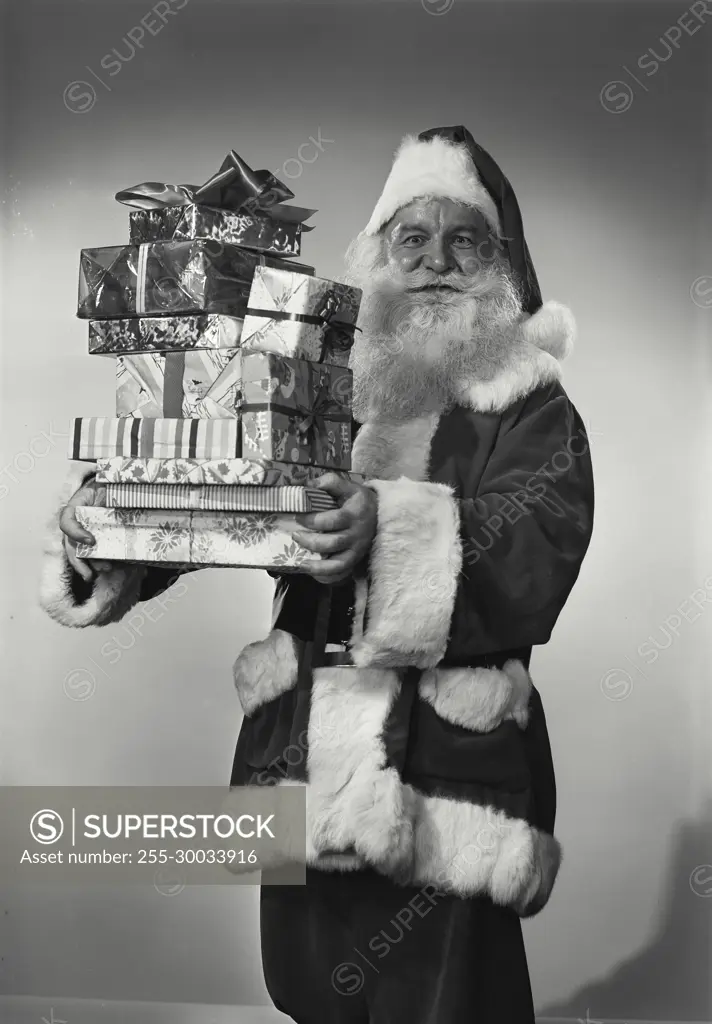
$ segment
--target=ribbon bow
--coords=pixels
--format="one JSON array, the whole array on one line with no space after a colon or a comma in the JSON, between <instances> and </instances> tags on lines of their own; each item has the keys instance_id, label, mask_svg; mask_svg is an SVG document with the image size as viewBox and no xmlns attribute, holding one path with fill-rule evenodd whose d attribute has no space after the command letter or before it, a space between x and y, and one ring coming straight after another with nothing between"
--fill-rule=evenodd
<instances>
[{"instance_id":1,"label":"ribbon bow","mask_svg":"<svg viewBox=\"0 0 712 1024\"><path fill-rule=\"evenodd\" d=\"M349 351L354 344L354 332L361 329L356 327L353 323L338 318L336 314L342 302L342 298L332 290L326 296L322 306L313 317L304 316L304 319L325 327L322 342L322 346L318 361L320 363L326 361L329 356L337 353Z\"/></svg>"},{"instance_id":2,"label":"ribbon bow","mask_svg":"<svg viewBox=\"0 0 712 1024\"><path fill-rule=\"evenodd\" d=\"M337 318L332 314L323 318L326 329L323 339L319 362L323 362L331 354L349 351L354 343L354 332L362 330L354 324Z\"/></svg>"},{"instance_id":3,"label":"ribbon bow","mask_svg":"<svg viewBox=\"0 0 712 1024\"><path fill-rule=\"evenodd\" d=\"M295 207L279 207L284 200L294 198L294 193L267 170L253 171L235 150L231 150L216 173L201 186L186 184L175 185L157 182L145 182L116 193L116 200L126 205L140 209L149 210L193 204L207 205L235 211L268 212L279 219L296 221L305 219L316 211Z\"/></svg>"},{"instance_id":4,"label":"ribbon bow","mask_svg":"<svg viewBox=\"0 0 712 1024\"><path fill-rule=\"evenodd\" d=\"M317 437L326 435L325 418L342 418L342 414L333 415L334 399L330 392L328 380L322 380L319 385L312 404L308 410L304 409L298 410L304 414L296 424L298 433L305 444L310 444Z\"/></svg>"}]
</instances>

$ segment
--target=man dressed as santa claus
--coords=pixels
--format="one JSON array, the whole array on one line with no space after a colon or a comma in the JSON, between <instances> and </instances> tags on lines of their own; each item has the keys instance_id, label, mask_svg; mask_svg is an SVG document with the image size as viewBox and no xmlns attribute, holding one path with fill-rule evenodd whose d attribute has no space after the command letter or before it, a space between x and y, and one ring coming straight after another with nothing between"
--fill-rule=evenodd
<instances>
[{"instance_id":1,"label":"man dressed as santa claus","mask_svg":"<svg viewBox=\"0 0 712 1024\"><path fill-rule=\"evenodd\" d=\"M512 187L492 157L459 125L404 138L373 214L346 254L351 278L365 293L350 365L354 372L354 467L364 484L327 475L321 485L340 500L338 510L304 515L295 539L320 556L300 575L277 576L272 631L243 650L235 665L235 682L245 715L235 753L231 785L305 784L307 795L307 885L263 886L261 896L262 954L267 988L276 1006L300 1024L534 1024L534 1010L520 919L539 913L548 900L562 859L555 833L556 787L544 711L528 670L533 645L546 644L577 577L592 534L593 484L588 442L581 419L562 386L560 362L571 348L574 325L568 309L542 300ZM87 537L74 518L73 506L95 500L89 483L64 508L46 567L43 604L58 620L75 625L111 622L167 584L168 570L78 562L72 544Z\"/></svg>"}]
</instances>

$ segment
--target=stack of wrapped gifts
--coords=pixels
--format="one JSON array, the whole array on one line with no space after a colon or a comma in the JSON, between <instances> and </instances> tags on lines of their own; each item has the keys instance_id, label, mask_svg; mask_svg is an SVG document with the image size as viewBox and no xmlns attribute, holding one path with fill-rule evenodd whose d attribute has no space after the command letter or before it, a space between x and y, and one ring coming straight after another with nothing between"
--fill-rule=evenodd
<instances>
[{"instance_id":1,"label":"stack of wrapped gifts","mask_svg":"<svg viewBox=\"0 0 712 1024\"><path fill-rule=\"evenodd\" d=\"M168 563L297 569L303 560L319 558L292 540L296 513L333 508L334 498L313 486L326 471L348 474L350 469L352 376L348 364L361 295L358 289L315 276L313 268L297 262L306 220L316 212L285 203L294 194L267 171L254 171L232 150L217 173L201 187L148 182L117 194L116 198L131 207L129 244L81 250L78 316L89 320L89 353L113 355L116 365L116 417L75 419L68 457L96 463L96 481L105 488L106 506L77 508L77 520L95 536L95 545L78 547L80 557Z\"/></svg>"}]
</instances>

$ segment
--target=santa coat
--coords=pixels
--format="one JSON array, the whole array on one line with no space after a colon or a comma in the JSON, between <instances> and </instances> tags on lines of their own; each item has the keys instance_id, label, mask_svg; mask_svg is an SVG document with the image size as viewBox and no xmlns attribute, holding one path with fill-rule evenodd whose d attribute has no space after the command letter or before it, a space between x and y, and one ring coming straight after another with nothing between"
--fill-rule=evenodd
<instances>
[{"instance_id":1,"label":"santa coat","mask_svg":"<svg viewBox=\"0 0 712 1024\"><path fill-rule=\"evenodd\" d=\"M520 340L489 380L465 382L463 402L446 413L397 422L379 418L360 425L354 445L354 469L364 474L378 498L378 523L365 574L352 583L334 587L327 640L348 646L350 665L333 656L312 672L308 689L297 686L302 661L309 650L322 585L305 575L278 579L272 632L263 640L246 646L235 664L235 683L245 715L237 746L231 784L304 784L307 791L307 862L314 867L347 871L367 865L405 885L430 883L461 896L483 894L525 916L538 912L548 900L562 857L554 832L556 796L554 773L543 707L528 671L532 646L546 643L579 572L591 536L593 512L592 471L585 426L559 381L570 323L564 308L549 302L527 321ZM176 571L120 564L88 585L70 568L56 521L48 536L40 602L57 621L76 627L118 621L138 602L150 598L176 578Z\"/></svg>"},{"instance_id":2,"label":"santa coat","mask_svg":"<svg viewBox=\"0 0 712 1024\"><path fill-rule=\"evenodd\" d=\"M285 576L278 580L272 630L266 639L246 646L235 665L235 681L245 715L235 757L232 785L305 783L307 790L307 860L313 866L346 871L367 865L405 885L432 884L463 897L482 893L526 917L541 910L549 898L561 860L561 847L554 835L557 790L542 702L528 672L532 646L546 643L578 575L592 532L594 482L585 427L560 382L560 362L571 322L564 308L549 302L528 321L520 342L489 381L469 381L463 402L446 413L397 422L381 418L361 424L354 445L354 469L366 475L378 498L378 524L365 575L334 590L327 640L349 646L351 665L328 663L314 669L309 689L298 686L301 662L308 652L322 586L307 576Z\"/></svg>"}]
</instances>

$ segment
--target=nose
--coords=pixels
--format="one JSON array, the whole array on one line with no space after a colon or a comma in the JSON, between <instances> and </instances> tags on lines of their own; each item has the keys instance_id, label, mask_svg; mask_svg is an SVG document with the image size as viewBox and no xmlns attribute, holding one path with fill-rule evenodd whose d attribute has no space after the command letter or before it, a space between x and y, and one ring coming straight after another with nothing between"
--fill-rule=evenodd
<instances>
[{"instance_id":1,"label":"nose","mask_svg":"<svg viewBox=\"0 0 712 1024\"><path fill-rule=\"evenodd\" d=\"M455 269L455 263L451 253L445 243L444 239L437 237L432 237L425 252L423 254L422 265L435 273L442 274L450 270Z\"/></svg>"}]
</instances>

